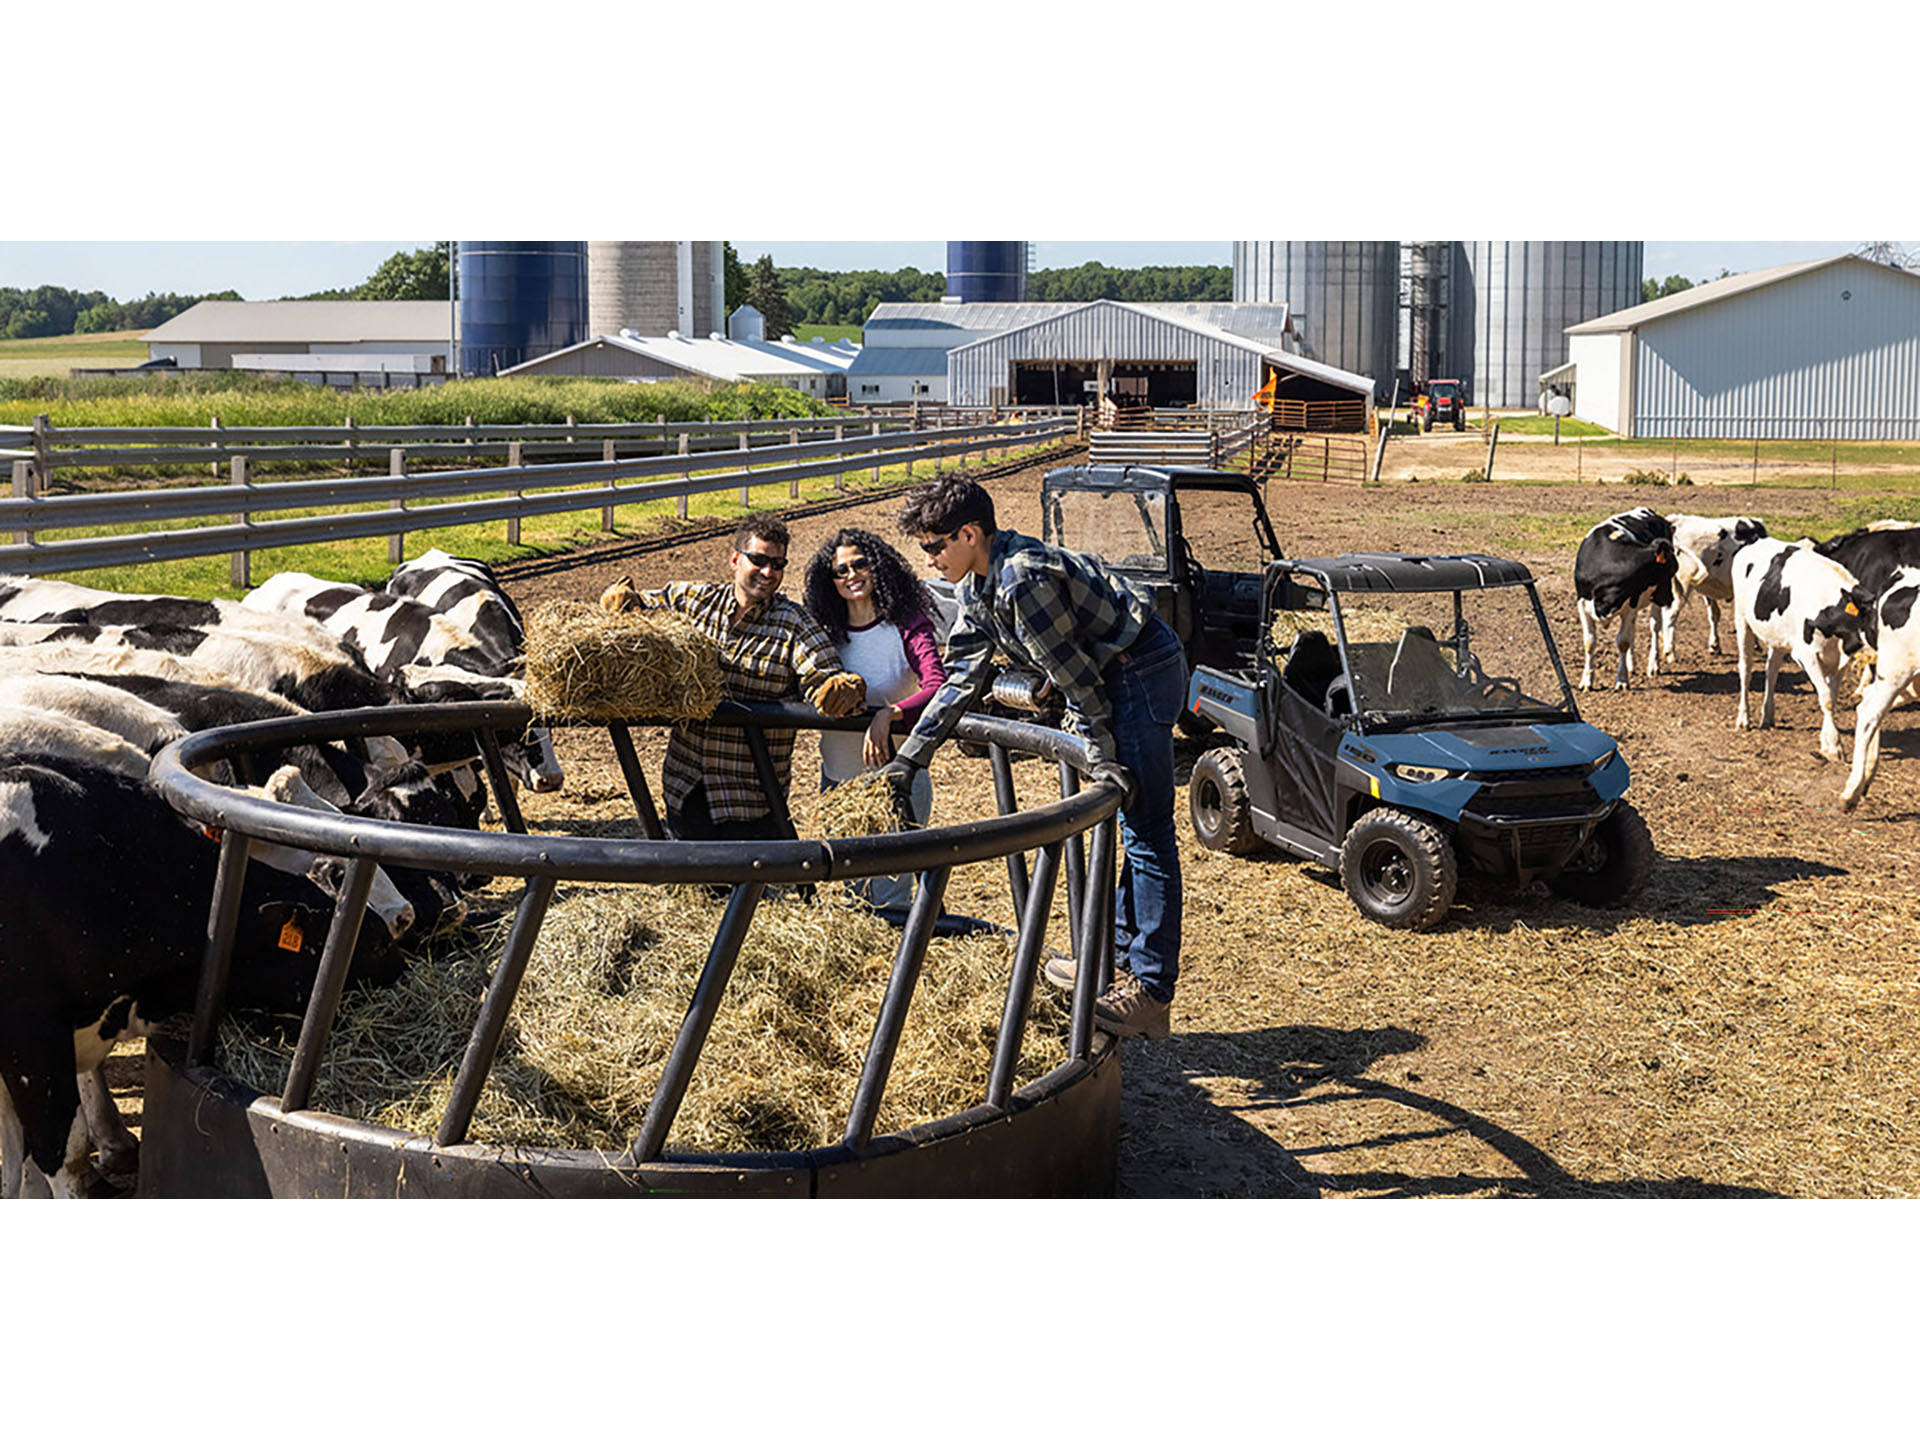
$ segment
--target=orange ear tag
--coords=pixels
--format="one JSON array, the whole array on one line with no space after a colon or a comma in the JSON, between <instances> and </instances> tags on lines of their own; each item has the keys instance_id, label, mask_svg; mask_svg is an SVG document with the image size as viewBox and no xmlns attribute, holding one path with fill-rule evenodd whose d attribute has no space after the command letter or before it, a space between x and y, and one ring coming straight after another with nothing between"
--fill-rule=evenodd
<instances>
[{"instance_id":1,"label":"orange ear tag","mask_svg":"<svg viewBox=\"0 0 1920 1440\"><path fill-rule=\"evenodd\" d=\"M278 947L284 950L298 952L302 947L304 939L303 932L295 921L289 920L283 927L278 940Z\"/></svg>"},{"instance_id":2,"label":"orange ear tag","mask_svg":"<svg viewBox=\"0 0 1920 1440\"><path fill-rule=\"evenodd\" d=\"M1847 614L1851 616L1857 616L1859 612L1856 606L1852 603L1848 603L1845 608Z\"/></svg>"}]
</instances>

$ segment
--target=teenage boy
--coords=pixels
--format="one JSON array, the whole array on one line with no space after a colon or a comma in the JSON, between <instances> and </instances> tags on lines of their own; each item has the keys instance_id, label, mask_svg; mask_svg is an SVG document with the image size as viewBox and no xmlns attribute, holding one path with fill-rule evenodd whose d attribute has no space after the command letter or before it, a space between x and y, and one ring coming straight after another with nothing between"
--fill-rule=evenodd
<instances>
[{"instance_id":1,"label":"teenage boy","mask_svg":"<svg viewBox=\"0 0 1920 1440\"><path fill-rule=\"evenodd\" d=\"M897 788L904 788L966 711L983 697L993 677L995 653L1047 675L1065 701L1072 724L1088 743L1096 770L1121 782L1126 798L1119 815L1125 852L1115 898L1115 979L1096 1002L1095 1021L1108 1034L1166 1036L1177 976L1182 916L1182 889L1174 818L1173 725L1185 701L1188 671L1174 631L1097 559L997 527L992 499L976 482L950 475L910 491L898 525L922 546L934 571L955 584L961 612L948 637L948 678L886 769ZM1063 958L1047 965L1052 982L1072 986L1073 963Z\"/></svg>"}]
</instances>

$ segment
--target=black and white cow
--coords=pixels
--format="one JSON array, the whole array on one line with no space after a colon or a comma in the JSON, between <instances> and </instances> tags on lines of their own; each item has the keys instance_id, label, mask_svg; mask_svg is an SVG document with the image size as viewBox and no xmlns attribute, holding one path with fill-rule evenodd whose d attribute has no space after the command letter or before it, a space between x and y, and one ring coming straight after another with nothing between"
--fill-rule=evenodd
<instances>
[{"instance_id":1,"label":"black and white cow","mask_svg":"<svg viewBox=\"0 0 1920 1440\"><path fill-rule=\"evenodd\" d=\"M1889 711L1902 694L1920 678L1920 566L1901 566L1876 602L1876 674L1859 703L1856 714L1854 751L1851 772L1841 794L1843 810L1854 810L1874 777L1879 757L1880 732Z\"/></svg>"},{"instance_id":2,"label":"black and white cow","mask_svg":"<svg viewBox=\"0 0 1920 1440\"><path fill-rule=\"evenodd\" d=\"M85 1184L90 1141L79 1074L96 1071L115 1042L147 1033L154 1022L192 1007L219 847L181 817L142 779L70 756L15 754L0 760L0 957L0 1083L8 1098L0 1121L0 1194L19 1194L25 1176L35 1176L57 1195L80 1194ZM242 894L228 1000L235 1007L297 1013L309 997L334 902L313 881L263 865L249 865ZM384 925L361 925L351 966L356 983L391 983L400 970Z\"/></svg>"},{"instance_id":3,"label":"black and white cow","mask_svg":"<svg viewBox=\"0 0 1920 1440\"><path fill-rule=\"evenodd\" d=\"M382 588L388 593L414 599L437 613L452 614L471 598L483 594L492 596L499 604L475 611L469 629L486 643L505 649L517 657L523 654L525 642L524 621L518 608L490 567L480 560L457 556L436 548L396 568Z\"/></svg>"},{"instance_id":4,"label":"black and white cow","mask_svg":"<svg viewBox=\"0 0 1920 1440\"><path fill-rule=\"evenodd\" d=\"M1832 707L1833 686L1849 655L1875 645L1875 598L1844 566L1806 547L1768 538L1744 546L1734 560L1734 606L1741 694L1734 724L1740 731L1749 728L1748 694L1752 649L1757 645L1766 650L1766 677L1760 726L1773 725L1776 678L1781 662L1789 656L1807 673L1823 714L1819 750L1828 760L1842 758Z\"/></svg>"},{"instance_id":5,"label":"black and white cow","mask_svg":"<svg viewBox=\"0 0 1920 1440\"><path fill-rule=\"evenodd\" d=\"M1620 618L1616 640L1618 655L1614 689L1627 689L1632 667L1631 656L1640 611L1673 604L1673 582L1678 569L1672 525L1665 516L1645 506L1615 515L1594 526L1582 540L1575 559L1574 583L1583 641L1584 662L1580 690L1591 689L1594 651L1601 622L1617 614ZM1646 674L1658 674L1658 646L1649 643Z\"/></svg>"},{"instance_id":6,"label":"black and white cow","mask_svg":"<svg viewBox=\"0 0 1920 1440\"><path fill-rule=\"evenodd\" d=\"M1661 658L1670 665L1674 658L1674 634L1676 621L1690 598L1697 594L1703 600L1708 616L1708 653L1718 655L1723 653L1720 637L1720 605L1732 603L1732 562L1741 547L1767 535L1765 524L1756 517L1744 516L1714 518L1678 513L1665 516L1673 528L1678 570L1673 584L1674 602L1655 611Z\"/></svg>"}]
</instances>

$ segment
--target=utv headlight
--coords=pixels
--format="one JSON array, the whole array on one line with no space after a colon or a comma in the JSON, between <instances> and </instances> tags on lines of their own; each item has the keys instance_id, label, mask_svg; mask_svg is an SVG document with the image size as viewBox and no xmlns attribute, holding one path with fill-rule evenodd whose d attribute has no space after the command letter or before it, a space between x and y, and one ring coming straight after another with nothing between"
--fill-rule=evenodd
<instances>
[{"instance_id":1,"label":"utv headlight","mask_svg":"<svg viewBox=\"0 0 1920 1440\"><path fill-rule=\"evenodd\" d=\"M1413 783L1430 783L1449 778L1454 773L1447 768L1408 764L1392 764L1387 767L1396 778Z\"/></svg>"},{"instance_id":2,"label":"utv headlight","mask_svg":"<svg viewBox=\"0 0 1920 1440\"><path fill-rule=\"evenodd\" d=\"M1618 748L1615 747L1588 766L1587 773L1591 775L1609 766L1618 755Z\"/></svg>"}]
</instances>

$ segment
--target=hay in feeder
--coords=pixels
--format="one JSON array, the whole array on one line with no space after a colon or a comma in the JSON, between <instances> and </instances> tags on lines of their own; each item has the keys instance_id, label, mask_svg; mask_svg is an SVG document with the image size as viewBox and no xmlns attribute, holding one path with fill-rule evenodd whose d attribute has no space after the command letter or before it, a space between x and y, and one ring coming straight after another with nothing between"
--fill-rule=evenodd
<instances>
[{"instance_id":1,"label":"hay in feeder","mask_svg":"<svg viewBox=\"0 0 1920 1440\"><path fill-rule=\"evenodd\" d=\"M915 827L889 782L877 771L865 771L801 803L797 811L801 831L807 836L824 839L847 838L896 833Z\"/></svg>"},{"instance_id":2,"label":"hay in feeder","mask_svg":"<svg viewBox=\"0 0 1920 1440\"><path fill-rule=\"evenodd\" d=\"M467 1138L480 1143L620 1151L637 1133L697 981L724 905L700 887L630 886L576 891L557 900L548 913ZM761 905L667 1144L670 1152L780 1151L839 1142L900 936L836 885L824 885L815 903L769 897ZM437 1129L506 927L504 921L468 948L416 958L396 988L347 996L317 1080L315 1108L429 1135ZM884 1134L956 1113L983 1100L1013 956L1008 938L990 934L931 942L875 1127ZM230 1017L222 1026L220 1064L235 1077L270 1095L283 1088L295 1038ZM1028 1084L1065 1060L1065 997L1037 982L1015 1083Z\"/></svg>"},{"instance_id":3,"label":"hay in feeder","mask_svg":"<svg viewBox=\"0 0 1920 1440\"><path fill-rule=\"evenodd\" d=\"M547 719L605 721L638 718L681 720L710 718L723 696L718 645L685 617L670 611L612 612L580 602L551 601L528 616L525 650L526 699L537 715Z\"/></svg>"},{"instance_id":4,"label":"hay in feeder","mask_svg":"<svg viewBox=\"0 0 1920 1440\"><path fill-rule=\"evenodd\" d=\"M1390 607L1376 606L1343 607L1342 620L1347 640L1354 644L1397 640L1413 620ZM1337 640L1331 612L1314 610L1276 610L1270 631L1273 644L1284 653L1302 632L1315 629L1326 635L1330 642Z\"/></svg>"}]
</instances>

